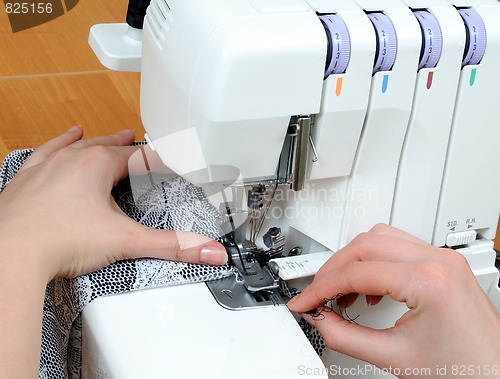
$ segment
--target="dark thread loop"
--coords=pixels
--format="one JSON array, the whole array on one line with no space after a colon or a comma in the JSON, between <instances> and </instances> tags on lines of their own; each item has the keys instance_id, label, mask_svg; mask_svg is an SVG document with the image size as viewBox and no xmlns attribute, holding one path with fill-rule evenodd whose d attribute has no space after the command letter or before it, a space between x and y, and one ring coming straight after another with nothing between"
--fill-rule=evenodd
<instances>
[{"instance_id":1,"label":"dark thread loop","mask_svg":"<svg viewBox=\"0 0 500 379\"><path fill-rule=\"evenodd\" d=\"M324 319L325 317L323 313L327 312L331 312L334 310L327 305L333 302L336 301L340 312L340 316L346 320L352 323L357 324L356 320L361 316L359 315L353 318L347 313L347 308L348 300L346 295L340 293L330 299L324 298L324 305L312 310L305 312L306 314L311 315L314 321L319 321Z\"/></svg>"}]
</instances>

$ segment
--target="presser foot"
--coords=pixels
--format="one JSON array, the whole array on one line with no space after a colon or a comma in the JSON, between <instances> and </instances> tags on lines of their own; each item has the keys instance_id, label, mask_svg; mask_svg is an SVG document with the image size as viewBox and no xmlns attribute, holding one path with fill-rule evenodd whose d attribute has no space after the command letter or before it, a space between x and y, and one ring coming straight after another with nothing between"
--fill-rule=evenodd
<instances>
[{"instance_id":1,"label":"presser foot","mask_svg":"<svg viewBox=\"0 0 500 379\"><path fill-rule=\"evenodd\" d=\"M226 245L226 249L228 253L230 263L236 268L243 284L246 289L251 292L270 291L279 287L279 278L271 273L267 265L269 259L273 258L272 250L267 252L263 252L253 246L249 247L245 246L238 246L235 244L229 245L231 246Z\"/></svg>"},{"instance_id":2,"label":"presser foot","mask_svg":"<svg viewBox=\"0 0 500 379\"><path fill-rule=\"evenodd\" d=\"M209 289L218 303L223 307L230 310L234 310L249 309L261 307L268 307L285 305L287 301L282 297L277 289L263 290L256 292L250 292L243 283L238 281L233 277L222 279L205 282Z\"/></svg>"}]
</instances>

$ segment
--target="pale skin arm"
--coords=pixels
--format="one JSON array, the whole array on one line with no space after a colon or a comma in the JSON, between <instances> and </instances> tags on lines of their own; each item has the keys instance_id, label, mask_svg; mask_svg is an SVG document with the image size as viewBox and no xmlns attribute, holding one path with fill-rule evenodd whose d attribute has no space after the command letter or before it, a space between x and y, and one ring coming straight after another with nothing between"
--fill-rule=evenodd
<instances>
[{"instance_id":1,"label":"pale skin arm","mask_svg":"<svg viewBox=\"0 0 500 379\"><path fill-rule=\"evenodd\" d=\"M383 225L378 225L369 232L360 235L353 242L333 256L322 268L311 285L288 305L292 311L301 312L304 318L318 329L331 349L374 364L382 368L399 368L403 373L406 368L423 368L448 367L447 377L452 377L452 365L469 365L474 368L474 375L468 377L480 377L489 370L489 378L500 376L500 316L477 282L464 257L455 251L433 247L399 230ZM359 294L368 295L367 300L370 304L376 304L382 296L388 296L397 301L406 303L410 310L391 328L383 330L375 330L354 324L345 320L334 312L323 313L324 319L320 320L303 313L324 304L324 299L332 298L340 293L348 295L351 304ZM491 369L496 365L498 370Z\"/></svg>"},{"instance_id":2,"label":"pale skin arm","mask_svg":"<svg viewBox=\"0 0 500 379\"><path fill-rule=\"evenodd\" d=\"M111 196L111 191L116 183L127 176L127 160L138 148L128 146L134 139L134 132L126 131L105 137L82 140L82 128L76 127L40 147L26 162L22 169L0 196L0 378L38 378L40 350L42 309L46 284L56 277L73 277L90 272L122 259L149 257L198 263L223 264L227 262L227 255L223 246L209 238L192 233L150 229L133 221L120 210Z\"/></svg>"}]
</instances>

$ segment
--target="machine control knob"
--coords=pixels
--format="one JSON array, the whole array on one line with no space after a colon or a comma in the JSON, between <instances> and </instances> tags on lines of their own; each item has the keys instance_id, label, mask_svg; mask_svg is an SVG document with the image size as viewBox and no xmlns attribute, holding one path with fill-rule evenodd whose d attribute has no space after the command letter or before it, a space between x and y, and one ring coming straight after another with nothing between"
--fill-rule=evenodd
<instances>
[{"instance_id":1,"label":"machine control knob","mask_svg":"<svg viewBox=\"0 0 500 379\"><path fill-rule=\"evenodd\" d=\"M319 18L322 23L326 33L328 42L328 47L325 71L325 79L332 74L340 74L345 72L349 63L351 50L351 43L348 29L341 17L335 14L329 15L320 15Z\"/></svg>"},{"instance_id":2,"label":"machine control knob","mask_svg":"<svg viewBox=\"0 0 500 379\"><path fill-rule=\"evenodd\" d=\"M470 8L465 9L457 9L464 22L466 31L466 41L463 59L462 66L479 64L483 57L486 49L486 39L487 41L486 29L483 21L479 14L474 10Z\"/></svg>"},{"instance_id":3,"label":"machine control knob","mask_svg":"<svg viewBox=\"0 0 500 379\"><path fill-rule=\"evenodd\" d=\"M397 51L397 37L395 29L389 18L384 14L380 12L368 13L368 15L374 27L376 36L376 46L375 61L373 70L373 74L382 71L389 71L393 66L396 59Z\"/></svg>"},{"instance_id":4,"label":"machine control knob","mask_svg":"<svg viewBox=\"0 0 500 379\"><path fill-rule=\"evenodd\" d=\"M442 34L440 26L436 18L428 11L423 10L413 12L418 21L419 22L422 34L422 45L418 69L427 68L432 68L436 67L441 56L442 48Z\"/></svg>"}]
</instances>

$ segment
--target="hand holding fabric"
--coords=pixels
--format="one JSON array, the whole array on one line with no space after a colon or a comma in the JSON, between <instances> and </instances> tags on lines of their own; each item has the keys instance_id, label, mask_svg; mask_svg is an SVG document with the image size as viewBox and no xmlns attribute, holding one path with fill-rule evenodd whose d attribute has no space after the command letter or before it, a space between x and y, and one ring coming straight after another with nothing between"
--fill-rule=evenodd
<instances>
[{"instance_id":1,"label":"hand holding fabric","mask_svg":"<svg viewBox=\"0 0 500 379\"><path fill-rule=\"evenodd\" d=\"M0 195L0 206L2 217L0 224L0 234L10 239L15 239L18 246L23 246L24 254L29 254L47 273L47 280L56 277L74 277L100 268L118 260L143 257L149 257L183 261L194 263L223 264L227 262L227 255L223 246L207 237L188 232L157 230L138 224L123 213L112 199L111 190L117 183L128 175L128 159L139 148L130 146L134 139L134 133L126 130L110 136L82 140L82 128L75 127L37 149L25 163L18 174Z\"/></svg>"}]
</instances>

